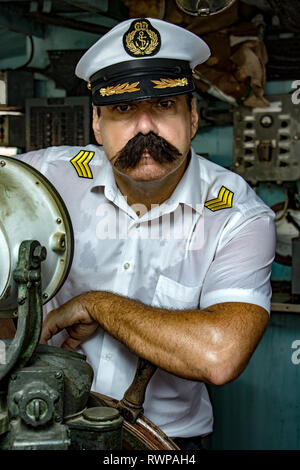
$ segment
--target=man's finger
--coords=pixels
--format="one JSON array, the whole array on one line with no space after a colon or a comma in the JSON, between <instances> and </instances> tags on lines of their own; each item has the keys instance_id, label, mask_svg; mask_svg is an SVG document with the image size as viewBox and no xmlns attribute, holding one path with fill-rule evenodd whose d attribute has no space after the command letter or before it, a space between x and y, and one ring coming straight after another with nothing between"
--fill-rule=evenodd
<instances>
[{"instance_id":1,"label":"man's finger","mask_svg":"<svg viewBox=\"0 0 300 470\"><path fill-rule=\"evenodd\" d=\"M58 311L58 309L54 309L48 314L43 323L41 337L40 341L42 344L46 344L52 337L53 336L60 331L66 326L64 325L59 325L58 321L62 316Z\"/></svg>"},{"instance_id":2,"label":"man's finger","mask_svg":"<svg viewBox=\"0 0 300 470\"><path fill-rule=\"evenodd\" d=\"M81 341L79 340L74 339L70 337L68 337L63 343L61 346L62 349L70 350L72 351L76 350L76 349L81 343Z\"/></svg>"}]
</instances>

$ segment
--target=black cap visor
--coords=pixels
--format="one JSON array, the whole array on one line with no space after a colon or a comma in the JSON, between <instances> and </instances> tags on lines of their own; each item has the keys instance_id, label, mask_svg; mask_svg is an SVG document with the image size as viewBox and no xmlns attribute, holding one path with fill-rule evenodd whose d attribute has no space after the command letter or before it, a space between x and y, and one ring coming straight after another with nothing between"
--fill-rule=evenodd
<instances>
[{"instance_id":1,"label":"black cap visor","mask_svg":"<svg viewBox=\"0 0 300 470\"><path fill-rule=\"evenodd\" d=\"M195 88L190 67L188 62L170 59L141 59L139 60L129 61L102 69L91 77L90 83L93 104L97 106L102 106L155 98L178 95L193 92Z\"/></svg>"}]
</instances>

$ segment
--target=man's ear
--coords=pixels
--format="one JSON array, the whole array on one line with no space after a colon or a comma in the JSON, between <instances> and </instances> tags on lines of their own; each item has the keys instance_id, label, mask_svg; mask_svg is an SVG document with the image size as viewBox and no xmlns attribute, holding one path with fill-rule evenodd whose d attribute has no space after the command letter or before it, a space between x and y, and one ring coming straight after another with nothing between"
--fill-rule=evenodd
<instances>
[{"instance_id":1,"label":"man's ear","mask_svg":"<svg viewBox=\"0 0 300 470\"><path fill-rule=\"evenodd\" d=\"M94 132L95 138L97 142L99 145L103 145L103 143L100 128L100 116L98 115L98 111L96 106L93 105L92 127Z\"/></svg>"},{"instance_id":2,"label":"man's ear","mask_svg":"<svg viewBox=\"0 0 300 470\"><path fill-rule=\"evenodd\" d=\"M198 129L199 117L197 109L197 102L196 97L193 97L191 103L191 137L192 139L195 135Z\"/></svg>"}]
</instances>

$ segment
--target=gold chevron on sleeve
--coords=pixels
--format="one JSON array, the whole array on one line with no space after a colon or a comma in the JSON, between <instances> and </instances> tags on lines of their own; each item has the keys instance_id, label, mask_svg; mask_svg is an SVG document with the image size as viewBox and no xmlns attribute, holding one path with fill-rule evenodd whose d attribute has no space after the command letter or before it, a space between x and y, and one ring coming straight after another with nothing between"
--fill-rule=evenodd
<instances>
[{"instance_id":1,"label":"gold chevron on sleeve","mask_svg":"<svg viewBox=\"0 0 300 470\"><path fill-rule=\"evenodd\" d=\"M91 151L87 151L81 150L77 155L70 160L70 161L73 165L79 177L88 178L92 179L93 177L92 172L89 166L89 164L93 157L95 152Z\"/></svg>"},{"instance_id":2,"label":"gold chevron on sleeve","mask_svg":"<svg viewBox=\"0 0 300 470\"><path fill-rule=\"evenodd\" d=\"M232 204L234 193L230 190L223 186L222 186L218 194L218 197L209 201L208 201L203 205L212 211L215 211L232 207Z\"/></svg>"}]
</instances>

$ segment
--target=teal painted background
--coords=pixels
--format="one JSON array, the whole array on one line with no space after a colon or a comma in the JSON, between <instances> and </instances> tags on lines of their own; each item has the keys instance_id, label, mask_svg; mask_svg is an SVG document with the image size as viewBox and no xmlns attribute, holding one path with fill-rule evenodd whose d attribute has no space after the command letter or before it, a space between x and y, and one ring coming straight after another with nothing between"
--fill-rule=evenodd
<instances>
[{"instance_id":1,"label":"teal painted background","mask_svg":"<svg viewBox=\"0 0 300 470\"><path fill-rule=\"evenodd\" d=\"M300 449L300 364L292 363L292 355L298 351L292 348L292 344L298 340L300 345L300 314L272 313L267 330L244 372L233 382L220 387L209 386L209 391L214 410L215 419L214 430L211 440L211 448L225 450L291 450ZM197 151L208 154L211 160L225 167L230 167L232 163L233 145L233 130L231 126L206 130L201 130L197 135L194 141L194 145ZM284 200L284 191L280 186L270 183L260 183L257 188L257 194L270 206ZM272 280L279 281L287 281L291 279L291 267L281 265L274 262L272 269ZM266 94L290 93L291 89L291 81L271 82L267 85Z\"/></svg>"},{"instance_id":2,"label":"teal painted background","mask_svg":"<svg viewBox=\"0 0 300 470\"><path fill-rule=\"evenodd\" d=\"M293 341L298 340L300 346L300 317L296 314L287 314L273 313L267 331L245 370L238 379L233 382L220 387L210 386L209 390L215 413L215 428L212 438L212 449L265 450L291 450L300 449L300 364L292 363L292 355L297 356L297 349L292 348Z\"/></svg>"},{"instance_id":3,"label":"teal painted background","mask_svg":"<svg viewBox=\"0 0 300 470\"><path fill-rule=\"evenodd\" d=\"M300 364L293 364L292 359L293 350L291 346L294 341L300 338L300 315L273 313L267 331L243 374L234 382L221 387L209 387L215 413L215 424L212 442L212 449L300 449ZM48 63L47 50L88 48L97 39L96 35L50 26L48 26L45 40L34 38L35 52L34 57L30 65L34 67L45 67ZM193 144L197 152L207 154L211 160L227 168L232 164L233 144L233 129L229 126L200 130L194 140ZM23 34L9 32L5 27L0 27L0 69L17 68L26 62L30 53L30 43ZM57 89L54 83L41 74L35 74L36 85L35 90L35 97L65 97L65 90ZM259 184L257 192L269 206L283 200L283 190L279 185L269 184ZM268 82L266 94L288 93L291 91L291 82ZM291 269L274 263L272 274L273 280L291 280ZM115 21L99 17L97 23L113 27ZM79 20L96 21L91 15L80 15Z\"/></svg>"}]
</instances>

